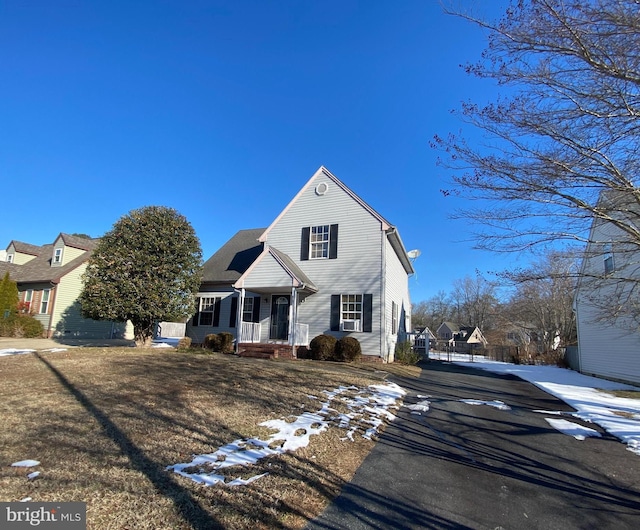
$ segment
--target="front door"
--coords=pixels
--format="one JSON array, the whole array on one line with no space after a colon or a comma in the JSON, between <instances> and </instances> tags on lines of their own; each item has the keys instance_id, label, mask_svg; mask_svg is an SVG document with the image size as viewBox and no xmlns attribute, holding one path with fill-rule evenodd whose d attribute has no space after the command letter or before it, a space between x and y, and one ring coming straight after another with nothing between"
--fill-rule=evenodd
<instances>
[{"instance_id":1,"label":"front door","mask_svg":"<svg viewBox=\"0 0 640 530\"><path fill-rule=\"evenodd\" d=\"M288 340L289 320L290 295L273 295L272 298L271 319L270 334L270 339L277 340Z\"/></svg>"}]
</instances>

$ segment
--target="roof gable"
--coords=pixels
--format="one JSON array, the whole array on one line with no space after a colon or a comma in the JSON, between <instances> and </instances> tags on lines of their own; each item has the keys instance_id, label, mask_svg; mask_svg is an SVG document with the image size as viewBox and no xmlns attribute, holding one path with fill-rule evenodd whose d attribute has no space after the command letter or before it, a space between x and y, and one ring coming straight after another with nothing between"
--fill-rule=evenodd
<instances>
[{"instance_id":1,"label":"roof gable","mask_svg":"<svg viewBox=\"0 0 640 530\"><path fill-rule=\"evenodd\" d=\"M264 243L268 242L269 234L292 209L295 204L305 196L307 201L310 188L314 188L315 195L321 196L325 193L332 194L331 187L335 186L343 193L342 197L346 196L352 201L371 217L386 234L388 240L407 274L411 274L415 272L407 254L406 250L397 230L394 226L328 170L322 165L305 184L263 233L258 240Z\"/></svg>"},{"instance_id":2,"label":"roof gable","mask_svg":"<svg viewBox=\"0 0 640 530\"><path fill-rule=\"evenodd\" d=\"M300 197L318 177L322 177L330 181L344 191L348 195L358 204L373 216L377 220L381 223L383 230L387 230L393 226L363 200L323 166L321 166L287 205L260 237L260 242L266 242L268 234L273 228L297 201Z\"/></svg>"}]
</instances>

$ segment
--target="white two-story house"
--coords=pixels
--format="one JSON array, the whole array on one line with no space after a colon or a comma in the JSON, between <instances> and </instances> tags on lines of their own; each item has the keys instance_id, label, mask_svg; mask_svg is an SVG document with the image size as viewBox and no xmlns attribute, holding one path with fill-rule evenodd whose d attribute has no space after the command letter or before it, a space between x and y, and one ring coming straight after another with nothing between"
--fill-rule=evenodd
<instances>
[{"instance_id":1,"label":"white two-story house","mask_svg":"<svg viewBox=\"0 0 640 530\"><path fill-rule=\"evenodd\" d=\"M321 167L267 228L241 230L205 263L203 279L198 298L198 311L187 325L187 334L196 343L202 343L207 334L226 331L234 335L238 348L257 343L289 345L293 354L297 345L307 345L317 335L330 334L338 338L349 334L360 341L364 357L393 362L395 345L410 326L410 304L408 278L414 271L397 229L325 168Z\"/></svg>"}]
</instances>

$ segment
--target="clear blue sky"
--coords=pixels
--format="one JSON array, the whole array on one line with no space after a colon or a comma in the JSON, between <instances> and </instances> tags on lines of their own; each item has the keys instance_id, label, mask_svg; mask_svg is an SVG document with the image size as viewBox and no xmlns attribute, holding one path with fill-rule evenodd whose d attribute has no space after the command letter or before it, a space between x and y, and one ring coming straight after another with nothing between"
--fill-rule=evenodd
<instances>
[{"instance_id":1,"label":"clear blue sky","mask_svg":"<svg viewBox=\"0 0 640 530\"><path fill-rule=\"evenodd\" d=\"M438 0L296 1L124 1L6 0L0 4L0 180L3 192L0 249L15 240L39 244L51 243L59 232L103 235L124 213L146 205L170 205L188 218L201 241L205 260L239 229L267 226L321 164L332 172L398 228L408 250L418 247L423 253L415 262L417 273L410 281L413 302L419 302L441 290L450 291L454 280L480 272L505 269L514 259L471 250L468 224L447 218L450 211L465 204L460 199L443 197L439 190L446 186L447 171L435 166L438 154L428 146L433 135L457 131L463 124L449 112L464 100L485 101L496 97L494 87L467 76L459 64L477 60L486 43L486 34L464 20L443 14ZM454 4L494 18L503 12L507 0L456 0Z\"/></svg>"}]
</instances>

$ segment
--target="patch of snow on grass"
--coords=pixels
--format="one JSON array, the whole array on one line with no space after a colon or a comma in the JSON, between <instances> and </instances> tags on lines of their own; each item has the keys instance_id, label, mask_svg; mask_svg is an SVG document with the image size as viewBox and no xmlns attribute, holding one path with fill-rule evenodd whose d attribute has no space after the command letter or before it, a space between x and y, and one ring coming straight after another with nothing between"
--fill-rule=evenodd
<instances>
[{"instance_id":1,"label":"patch of snow on grass","mask_svg":"<svg viewBox=\"0 0 640 530\"><path fill-rule=\"evenodd\" d=\"M282 419L270 420L259 424L277 431L265 440L255 439L237 440L220 448L213 453L194 456L192 462L170 465L166 469L205 485L223 484L229 486L245 485L260 478L266 474L255 475L247 479L235 478L227 482L223 475L215 474L219 470L235 466L247 466L257 463L260 459L281 454L308 446L312 435L318 435L327 430L330 424L348 430L346 438L353 441L355 433L366 428L362 436L369 439L376 435L385 419L390 421L396 417L388 409L398 409L397 402L407 393L395 383L377 384L365 389L355 387L340 387L331 391L323 391L327 399L321 403L321 410L314 412L304 412L292 422ZM330 404L338 400L348 407L349 413L338 413Z\"/></svg>"},{"instance_id":2,"label":"patch of snow on grass","mask_svg":"<svg viewBox=\"0 0 640 530\"><path fill-rule=\"evenodd\" d=\"M23 354L32 353L36 351L37 350L29 349L22 349L9 348L5 349L0 349L0 356L5 356Z\"/></svg>"},{"instance_id":3,"label":"patch of snow on grass","mask_svg":"<svg viewBox=\"0 0 640 530\"><path fill-rule=\"evenodd\" d=\"M16 462L11 464L12 467L34 467L40 465L40 462L36 460L26 459L28 460L24 460Z\"/></svg>"}]
</instances>

